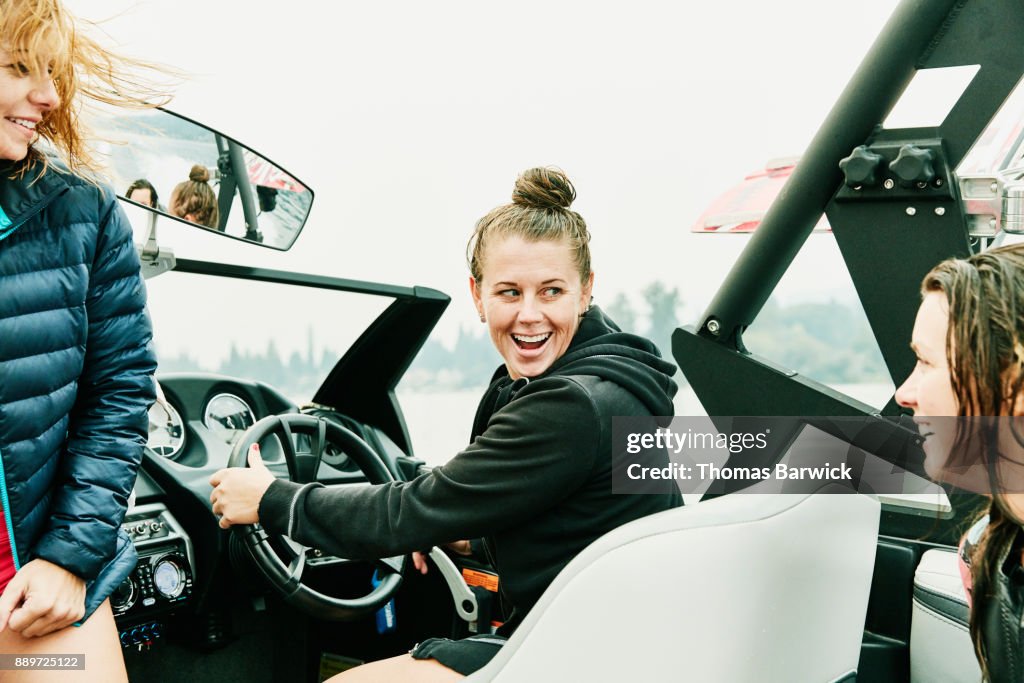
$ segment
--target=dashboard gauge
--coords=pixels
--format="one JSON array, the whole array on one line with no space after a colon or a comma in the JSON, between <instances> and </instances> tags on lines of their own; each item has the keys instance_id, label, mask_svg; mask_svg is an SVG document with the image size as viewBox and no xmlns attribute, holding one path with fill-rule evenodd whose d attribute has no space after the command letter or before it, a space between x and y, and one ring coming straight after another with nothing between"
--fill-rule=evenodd
<instances>
[{"instance_id":1,"label":"dashboard gauge","mask_svg":"<svg viewBox=\"0 0 1024 683\"><path fill-rule=\"evenodd\" d=\"M150 408L148 414L149 421L147 446L153 451L159 455L169 459L176 459L182 450L185 442L185 431L181 416L169 402L165 400L154 403Z\"/></svg>"},{"instance_id":2,"label":"dashboard gauge","mask_svg":"<svg viewBox=\"0 0 1024 683\"><path fill-rule=\"evenodd\" d=\"M130 609L136 603L138 596L138 591L134 580L129 576L123 580L110 597L112 609L115 615L119 615Z\"/></svg>"},{"instance_id":3,"label":"dashboard gauge","mask_svg":"<svg viewBox=\"0 0 1024 683\"><path fill-rule=\"evenodd\" d=\"M180 596L185 587L185 574L174 558L165 558L158 561L153 570L153 584L159 594L166 598L172 599Z\"/></svg>"},{"instance_id":4,"label":"dashboard gauge","mask_svg":"<svg viewBox=\"0 0 1024 683\"><path fill-rule=\"evenodd\" d=\"M348 470L354 467L354 464L343 450L339 447L331 443L327 443L323 451L322 460L329 465L340 470Z\"/></svg>"},{"instance_id":5,"label":"dashboard gauge","mask_svg":"<svg viewBox=\"0 0 1024 683\"><path fill-rule=\"evenodd\" d=\"M206 427L219 436L227 443L231 444L247 429L255 423L254 413L247 403L237 396L223 392L211 398L207 404L204 413L203 422Z\"/></svg>"},{"instance_id":6,"label":"dashboard gauge","mask_svg":"<svg viewBox=\"0 0 1024 683\"><path fill-rule=\"evenodd\" d=\"M322 462L336 469L347 472L358 471L358 468L342 447L328 440L322 451ZM307 413L354 432L359 433L359 427L340 414L325 408L314 408ZM306 441L300 445L309 448L311 445L309 436L299 436Z\"/></svg>"}]
</instances>

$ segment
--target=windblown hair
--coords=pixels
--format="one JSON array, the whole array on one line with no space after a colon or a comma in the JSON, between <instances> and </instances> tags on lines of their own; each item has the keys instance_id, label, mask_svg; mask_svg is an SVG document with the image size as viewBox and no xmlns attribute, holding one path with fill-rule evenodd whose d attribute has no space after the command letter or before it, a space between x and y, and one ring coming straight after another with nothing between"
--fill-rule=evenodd
<instances>
[{"instance_id":1,"label":"windblown hair","mask_svg":"<svg viewBox=\"0 0 1024 683\"><path fill-rule=\"evenodd\" d=\"M164 104L170 99L166 90L140 76L139 72L169 73L164 67L116 55L78 29L83 24L64 9L60 0L0 0L0 45L12 55L27 73L50 73L60 100L58 106L46 114L36 128L39 137L49 142L69 171L76 174L101 169L93 150L87 142L88 134L80 119L83 105L98 103L136 108L148 108ZM16 173L22 173L36 163L47 165L47 155L33 147L24 161L17 165Z\"/></svg>"},{"instance_id":2,"label":"windblown hair","mask_svg":"<svg viewBox=\"0 0 1024 683\"><path fill-rule=\"evenodd\" d=\"M582 282L591 274L590 235L583 217L569 208L576 197L575 188L563 172L555 167L537 167L523 172L517 179L512 196L512 203L495 208L477 222L467 247L467 260L471 274L478 284L482 281L487 246L495 239L518 236L528 241L564 241L569 245Z\"/></svg>"},{"instance_id":3,"label":"windblown hair","mask_svg":"<svg viewBox=\"0 0 1024 683\"><path fill-rule=\"evenodd\" d=\"M946 296L949 315L946 348L952 386L959 408L958 432L950 456L949 465L985 465L993 496L987 510L990 522L971 554L972 591L975 607L990 596L1005 558L1021 527L1001 495L1007 490L1000 476L1000 461L1006 457L999 449L999 416L1010 416L1018 412L1024 378L1024 243L985 251L966 259L951 259L938 264L923 280L922 295L938 292ZM989 672L981 629L981 609L971 609L970 629L975 651L987 680ZM1022 438L1014 429L1015 420L1003 420L1002 426L1009 425L1018 444ZM966 421L964 417L980 417L989 419ZM983 462L966 462L981 455Z\"/></svg>"},{"instance_id":4,"label":"windblown hair","mask_svg":"<svg viewBox=\"0 0 1024 683\"><path fill-rule=\"evenodd\" d=\"M172 214L181 218L192 216L189 220L214 229L218 229L219 217L218 200L208 182L210 177L208 169L204 166L198 164L193 166L189 174L189 180L178 184L172 191L169 210Z\"/></svg>"}]
</instances>

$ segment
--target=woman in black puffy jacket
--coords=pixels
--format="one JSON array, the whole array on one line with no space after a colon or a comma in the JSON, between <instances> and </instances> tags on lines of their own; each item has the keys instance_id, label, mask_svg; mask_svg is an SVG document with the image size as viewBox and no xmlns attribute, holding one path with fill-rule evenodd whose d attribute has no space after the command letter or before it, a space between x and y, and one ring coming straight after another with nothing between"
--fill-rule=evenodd
<instances>
[{"instance_id":1,"label":"woman in black puffy jacket","mask_svg":"<svg viewBox=\"0 0 1024 683\"><path fill-rule=\"evenodd\" d=\"M135 549L120 528L146 439L148 408L153 399L155 362L139 264L128 222L111 191L91 178L92 161L77 119L77 100L82 96L139 105L147 93L123 94L132 81L119 78L119 62L78 31L57 0L0 0L0 387L0 652L17 655L83 653L86 660L62 662L70 668L84 668L85 680L114 681L127 678L108 597L135 565ZM19 680L31 680L26 671L12 674Z\"/></svg>"}]
</instances>

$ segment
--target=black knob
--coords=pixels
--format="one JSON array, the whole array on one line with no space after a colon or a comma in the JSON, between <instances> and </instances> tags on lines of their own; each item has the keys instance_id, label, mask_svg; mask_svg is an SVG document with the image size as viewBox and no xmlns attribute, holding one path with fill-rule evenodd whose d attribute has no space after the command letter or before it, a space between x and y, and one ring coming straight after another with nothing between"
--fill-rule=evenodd
<instances>
[{"instance_id":1,"label":"black knob","mask_svg":"<svg viewBox=\"0 0 1024 683\"><path fill-rule=\"evenodd\" d=\"M872 186L877 184L876 173L882 161L881 155L869 151L864 144L854 149L850 155L840 161L839 165L845 176L845 183L848 187L855 188L866 186Z\"/></svg>"},{"instance_id":2,"label":"black knob","mask_svg":"<svg viewBox=\"0 0 1024 683\"><path fill-rule=\"evenodd\" d=\"M888 166L904 186L912 186L921 183L927 183L936 177L933 165L933 151L926 149L922 149L910 144L902 145L896 159Z\"/></svg>"}]
</instances>

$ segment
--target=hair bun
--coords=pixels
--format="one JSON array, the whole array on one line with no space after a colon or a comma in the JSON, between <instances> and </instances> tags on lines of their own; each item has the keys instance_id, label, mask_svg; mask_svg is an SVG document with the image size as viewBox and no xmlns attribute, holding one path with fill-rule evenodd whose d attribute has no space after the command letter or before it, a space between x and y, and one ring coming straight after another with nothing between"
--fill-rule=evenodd
<instances>
[{"instance_id":1,"label":"hair bun","mask_svg":"<svg viewBox=\"0 0 1024 683\"><path fill-rule=\"evenodd\" d=\"M512 200L514 204L538 208L557 208L568 209L577 196L573 185L567 177L560 169L553 167L536 167L523 172L517 179L513 193Z\"/></svg>"},{"instance_id":2,"label":"hair bun","mask_svg":"<svg viewBox=\"0 0 1024 683\"><path fill-rule=\"evenodd\" d=\"M205 166L197 164L193 166L189 174L189 180L193 182L198 182L203 183L208 182L210 178L209 171Z\"/></svg>"}]
</instances>

